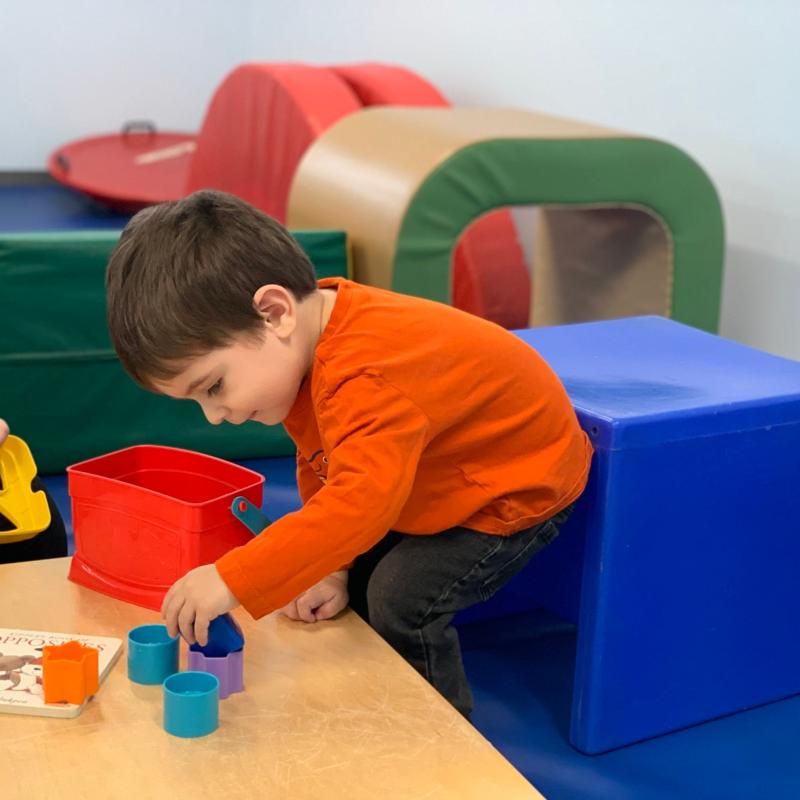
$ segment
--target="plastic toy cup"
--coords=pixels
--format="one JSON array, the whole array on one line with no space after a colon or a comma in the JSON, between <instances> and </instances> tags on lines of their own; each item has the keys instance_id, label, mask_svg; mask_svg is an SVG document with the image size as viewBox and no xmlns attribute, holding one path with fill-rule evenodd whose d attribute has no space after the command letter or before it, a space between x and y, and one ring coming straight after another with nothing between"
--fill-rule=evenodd
<instances>
[{"instance_id":1,"label":"plastic toy cup","mask_svg":"<svg viewBox=\"0 0 800 800\"><path fill-rule=\"evenodd\" d=\"M163 688L164 695L163 726L166 731L175 736L185 738L195 738L210 734L217 729L219 720L219 682L216 676L209 673L188 671L171 675L164 681Z\"/></svg>"},{"instance_id":2,"label":"plastic toy cup","mask_svg":"<svg viewBox=\"0 0 800 800\"><path fill-rule=\"evenodd\" d=\"M188 669L197 672L207 672L217 677L220 685L219 694L220 699L226 699L230 694L243 691L244 686L243 675L243 651L239 650L220 657L208 656L201 652L190 648L188 655Z\"/></svg>"},{"instance_id":3,"label":"plastic toy cup","mask_svg":"<svg viewBox=\"0 0 800 800\"><path fill-rule=\"evenodd\" d=\"M231 653L242 649L244 645L244 638L240 628L231 615L227 613L217 617L211 621L208 631L208 641L206 647L196 644L190 645L190 651L200 652L207 657L223 657Z\"/></svg>"},{"instance_id":4,"label":"plastic toy cup","mask_svg":"<svg viewBox=\"0 0 800 800\"><path fill-rule=\"evenodd\" d=\"M165 625L152 624L136 627L128 632L128 675L131 681L141 684L149 685L162 684L164 680L179 670L179 638L169 636Z\"/></svg>"}]
</instances>

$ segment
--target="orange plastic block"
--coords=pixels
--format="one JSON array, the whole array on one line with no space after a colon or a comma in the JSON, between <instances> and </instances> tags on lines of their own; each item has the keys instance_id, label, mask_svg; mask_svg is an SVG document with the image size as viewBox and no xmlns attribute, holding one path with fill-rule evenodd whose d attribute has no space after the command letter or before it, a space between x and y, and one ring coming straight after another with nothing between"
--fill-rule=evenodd
<instances>
[{"instance_id":1,"label":"orange plastic block","mask_svg":"<svg viewBox=\"0 0 800 800\"><path fill-rule=\"evenodd\" d=\"M99 651L95 648L83 646L77 641L71 641L61 645L43 647L43 686L45 703L54 703L65 702L79 705L97 692L99 683Z\"/></svg>"}]
</instances>

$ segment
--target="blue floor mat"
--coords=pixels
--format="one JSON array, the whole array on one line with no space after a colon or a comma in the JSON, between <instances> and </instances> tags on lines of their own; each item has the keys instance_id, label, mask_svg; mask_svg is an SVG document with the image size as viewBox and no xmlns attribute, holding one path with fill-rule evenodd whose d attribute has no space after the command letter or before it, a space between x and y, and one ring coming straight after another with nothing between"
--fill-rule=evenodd
<instances>
[{"instance_id":1,"label":"blue floor mat","mask_svg":"<svg viewBox=\"0 0 800 800\"><path fill-rule=\"evenodd\" d=\"M299 509L302 505L296 483L296 462L294 457L274 458L246 460L238 461L241 465L265 476L263 510L269 519L274 520Z\"/></svg>"},{"instance_id":2,"label":"blue floor mat","mask_svg":"<svg viewBox=\"0 0 800 800\"><path fill-rule=\"evenodd\" d=\"M27 186L0 186L0 233L35 232L77 230L91 230L122 229L130 217L110 210L80 193L59 185L31 185Z\"/></svg>"},{"instance_id":3,"label":"blue floor mat","mask_svg":"<svg viewBox=\"0 0 800 800\"><path fill-rule=\"evenodd\" d=\"M567 744L576 640L575 628L542 612L465 625L461 629L465 665L475 698L474 725L550 800L676 800L752 800L756 798L795 800L800 797L800 760L797 756L797 744L800 733L800 696L750 710L598 756L583 756Z\"/></svg>"},{"instance_id":4,"label":"blue floor mat","mask_svg":"<svg viewBox=\"0 0 800 800\"><path fill-rule=\"evenodd\" d=\"M800 759L797 754L800 737L800 697L764 706L599 756L583 756L567 744L576 640L575 628L542 611L460 626L466 670L475 696L474 726L550 800L798 800L800 796ZM266 476L263 510L273 520L300 507L293 458L248 460L240 463ZM65 476L51 476L43 478L72 533Z\"/></svg>"}]
</instances>

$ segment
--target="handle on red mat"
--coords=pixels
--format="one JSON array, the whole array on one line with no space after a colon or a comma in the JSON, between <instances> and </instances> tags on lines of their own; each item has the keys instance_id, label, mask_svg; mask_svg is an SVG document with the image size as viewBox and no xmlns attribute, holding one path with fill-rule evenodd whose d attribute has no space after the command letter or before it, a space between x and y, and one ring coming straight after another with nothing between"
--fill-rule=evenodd
<instances>
[{"instance_id":1,"label":"handle on red mat","mask_svg":"<svg viewBox=\"0 0 800 800\"><path fill-rule=\"evenodd\" d=\"M126 137L135 133L146 133L153 138L156 134L156 127L154 123L146 120L142 121L129 121L122 126L121 136Z\"/></svg>"}]
</instances>

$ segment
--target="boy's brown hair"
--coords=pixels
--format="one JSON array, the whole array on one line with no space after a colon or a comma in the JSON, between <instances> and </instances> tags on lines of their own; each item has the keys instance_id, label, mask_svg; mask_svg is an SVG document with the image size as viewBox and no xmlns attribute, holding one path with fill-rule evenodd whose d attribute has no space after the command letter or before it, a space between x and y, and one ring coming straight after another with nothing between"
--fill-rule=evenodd
<instances>
[{"instance_id":1,"label":"boy's brown hair","mask_svg":"<svg viewBox=\"0 0 800 800\"><path fill-rule=\"evenodd\" d=\"M317 289L314 269L305 253L282 225L235 196L205 189L178 201L165 203L143 209L130 220L112 254L106 271L107 319L112 343L125 369L139 384L150 388L152 380L170 379L184 368L183 361L230 344L236 335L261 331L261 319L253 303L253 295L261 285L278 284L291 291L299 301Z\"/></svg>"}]
</instances>

